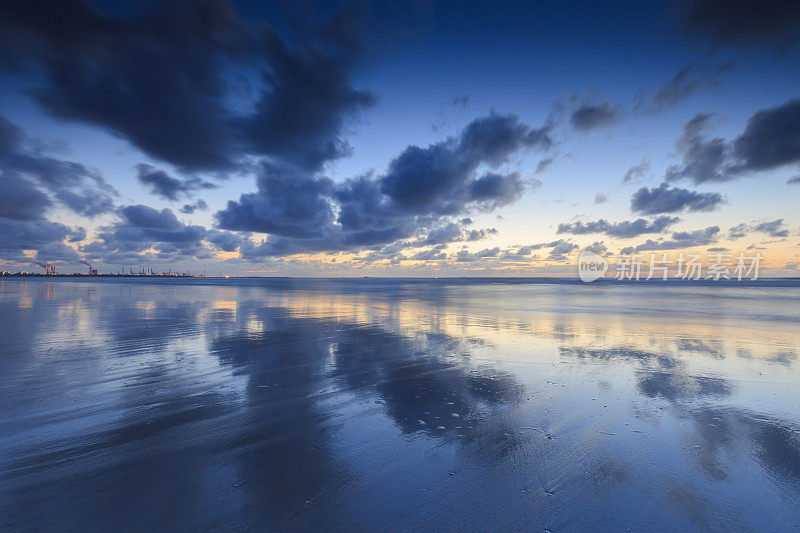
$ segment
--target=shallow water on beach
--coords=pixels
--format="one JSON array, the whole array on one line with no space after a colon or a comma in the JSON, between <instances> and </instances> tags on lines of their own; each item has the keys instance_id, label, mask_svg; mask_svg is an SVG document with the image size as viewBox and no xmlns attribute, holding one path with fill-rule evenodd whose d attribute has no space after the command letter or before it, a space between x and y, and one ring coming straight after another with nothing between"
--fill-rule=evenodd
<instances>
[{"instance_id":1,"label":"shallow water on beach","mask_svg":"<svg viewBox=\"0 0 800 533\"><path fill-rule=\"evenodd\" d=\"M800 530L800 287L796 282L773 286L460 282L456 280L116 280L0 280L0 529L97 529L414 530Z\"/></svg>"}]
</instances>

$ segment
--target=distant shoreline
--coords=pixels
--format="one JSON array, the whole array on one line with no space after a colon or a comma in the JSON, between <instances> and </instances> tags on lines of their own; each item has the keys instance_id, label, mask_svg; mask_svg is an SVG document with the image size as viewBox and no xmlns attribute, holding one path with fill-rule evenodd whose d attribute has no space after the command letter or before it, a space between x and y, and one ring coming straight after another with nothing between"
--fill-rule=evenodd
<instances>
[{"instance_id":1,"label":"distant shoreline","mask_svg":"<svg viewBox=\"0 0 800 533\"><path fill-rule=\"evenodd\" d=\"M374 284L387 283L447 283L451 284L490 283L506 284L525 283L538 283L569 284L591 286L657 285L664 286L710 286L719 285L727 287L734 286L786 286L800 286L800 277L762 277L756 280L746 279L741 280L731 279L712 280L706 279L635 279L618 280L612 277L603 278L587 283L583 282L577 277L530 276L502 277L476 276L428 277L380 277L376 276L362 277L303 277L281 276L212 276L177 274L100 274L96 275L82 274L17 274L0 274L0 279L17 280L94 280L98 281L122 279L145 280L193 281L226 282L268 280L290 282L300 281L309 282L332 282Z\"/></svg>"}]
</instances>

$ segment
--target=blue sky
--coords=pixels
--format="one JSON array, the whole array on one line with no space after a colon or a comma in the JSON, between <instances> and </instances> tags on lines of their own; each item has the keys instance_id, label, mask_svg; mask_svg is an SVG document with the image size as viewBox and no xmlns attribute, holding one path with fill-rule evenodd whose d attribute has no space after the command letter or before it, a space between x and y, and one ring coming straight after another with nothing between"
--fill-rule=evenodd
<instances>
[{"instance_id":1,"label":"blue sky","mask_svg":"<svg viewBox=\"0 0 800 533\"><path fill-rule=\"evenodd\" d=\"M774 275L797 273L800 184L789 184L800 163L797 32L800 13L792 4L706 1L681 3L575 2L538 4L420 3L401 8L378 4L279 4L266 10L256 3L192 2L145 2L121 11L112 3L64 2L59 13L7 4L0 47L0 108L8 131L23 131L25 137L0 157L6 200L0 204L0 224L6 224L0 259L9 270L54 263L63 271L82 270L88 262L105 271L142 267L264 275L545 275L571 272L581 248L597 243L611 257L649 241L671 254L724 249L728 253L761 251ZM575 223L653 221L660 216L679 219L649 233L569 232ZM630 199L644 187L652 202L673 201L633 211ZM672 234L710 229L702 239L675 239ZM687 137L685 125L702 116L699 132ZM79 164L82 170L71 176L56 162ZM622 177L635 165L642 170L625 184ZM100 202L91 211L75 195ZM42 174L44 159L56 173ZM712 162L713 146L725 153ZM532 140L539 129L548 141Z\"/></svg>"}]
</instances>

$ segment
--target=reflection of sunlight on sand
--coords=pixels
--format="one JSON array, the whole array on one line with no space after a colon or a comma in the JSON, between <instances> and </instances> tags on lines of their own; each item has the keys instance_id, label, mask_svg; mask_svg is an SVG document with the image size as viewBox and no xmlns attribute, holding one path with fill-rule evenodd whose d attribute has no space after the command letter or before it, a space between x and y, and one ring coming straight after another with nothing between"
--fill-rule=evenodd
<instances>
[{"instance_id":1,"label":"reflection of sunlight on sand","mask_svg":"<svg viewBox=\"0 0 800 533\"><path fill-rule=\"evenodd\" d=\"M494 345L518 344L524 340L524 347L569 344L581 345L596 344L614 346L622 345L652 349L678 349L686 354L722 357L737 355L746 359L769 359L798 352L798 336L793 321L755 320L744 314L726 314L724 308L719 316L710 315L699 321L694 313L659 312L659 308L679 311L686 304L682 294L667 294L643 308L636 309L642 298L607 298L604 308L594 311L581 296L557 294L532 294L526 297L515 296L504 301L499 296L482 302L480 293L472 294L467 291L451 295L442 300L418 298L396 298L366 294L343 294L297 291L267 295L268 304L287 308L294 316L343 320L364 324L376 323L405 330L427 330L458 336L477 336ZM717 303L712 298L704 303L712 310ZM695 308L704 302L693 302ZM748 310L745 304L740 311Z\"/></svg>"}]
</instances>

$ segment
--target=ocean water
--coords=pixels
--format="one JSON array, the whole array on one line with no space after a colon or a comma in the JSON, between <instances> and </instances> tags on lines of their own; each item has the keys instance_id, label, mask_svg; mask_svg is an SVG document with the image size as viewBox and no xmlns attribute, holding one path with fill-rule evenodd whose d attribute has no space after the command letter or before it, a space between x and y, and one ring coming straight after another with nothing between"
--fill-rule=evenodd
<instances>
[{"instance_id":1,"label":"ocean water","mask_svg":"<svg viewBox=\"0 0 800 533\"><path fill-rule=\"evenodd\" d=\"M0 528L4 530L373 530L664 531L711 530L798 531L800 527L800 286L796 281L739 284L594 283L452 280L110 279L90 280L0 279Z\"/></svg>"}]
</instances>

